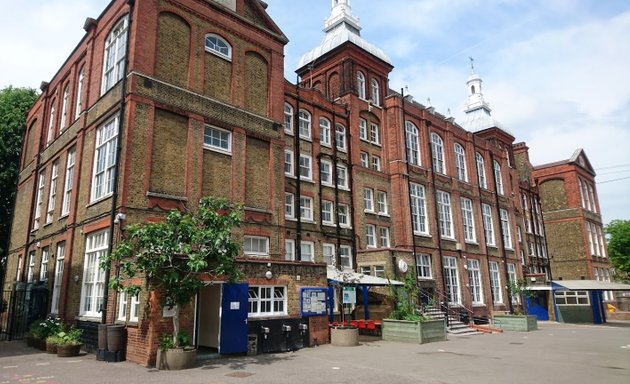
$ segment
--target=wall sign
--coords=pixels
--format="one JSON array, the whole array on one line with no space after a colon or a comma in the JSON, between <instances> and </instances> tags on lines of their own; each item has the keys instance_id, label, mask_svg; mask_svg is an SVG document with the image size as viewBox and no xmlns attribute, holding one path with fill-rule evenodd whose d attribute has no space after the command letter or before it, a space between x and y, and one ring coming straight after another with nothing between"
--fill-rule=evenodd
<instances>
[{"instance_id":1,"label":"wall sign","mask_svg":"<svg viewBox=\"0 0 630 384\"><path fill-rule=\"evenodd\" d=\"M327 288L301 288L300 292L301 312L302 316L308 316L327 315Z\"/></svg>"},{"instance_id":2,"label":"wall sign","mask_svg":"<svg viewBox=\"0 0 630 384\"><path fill-rule=\"evenodd\" d=\"M356 302L356 288L354 287L343 287L343 304L355 304Z\"/></svg>"}]
</instances>

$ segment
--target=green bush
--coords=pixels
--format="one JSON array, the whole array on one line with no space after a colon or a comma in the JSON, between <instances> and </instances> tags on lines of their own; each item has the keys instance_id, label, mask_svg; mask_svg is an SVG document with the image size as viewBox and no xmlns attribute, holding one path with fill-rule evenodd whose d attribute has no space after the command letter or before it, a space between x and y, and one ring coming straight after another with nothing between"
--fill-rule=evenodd
<instances>
[{"instance_id":1,"label":"green bush","mask_svg":"<svg viewBox=\"0 0 630 384\"><path fill-rule=\"evenodd\" d=\"M58 339L58 344L63 346L68 345L82 345L81 338L83 331L82 329L78 329L74 327L67 331L62 331L56 334L56 336Z\"/></svg>"}]
</instances>

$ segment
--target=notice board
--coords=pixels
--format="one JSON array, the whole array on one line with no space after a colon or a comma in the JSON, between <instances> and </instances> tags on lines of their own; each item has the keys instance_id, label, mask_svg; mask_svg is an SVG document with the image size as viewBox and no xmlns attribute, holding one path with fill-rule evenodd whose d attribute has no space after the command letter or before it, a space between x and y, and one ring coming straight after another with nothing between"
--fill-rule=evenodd
<instances>
[{"instance_id":1,"label":"notice board","mask_svg":"<svg viewBox=\"0 0 630 384\"><path fill-rule=\"evenodd\" d=\"M327 315L327 300L328 288L301 288L300 292L300 296L301 312L302 316L308 316Z\"/></svg>"}]
</instances>

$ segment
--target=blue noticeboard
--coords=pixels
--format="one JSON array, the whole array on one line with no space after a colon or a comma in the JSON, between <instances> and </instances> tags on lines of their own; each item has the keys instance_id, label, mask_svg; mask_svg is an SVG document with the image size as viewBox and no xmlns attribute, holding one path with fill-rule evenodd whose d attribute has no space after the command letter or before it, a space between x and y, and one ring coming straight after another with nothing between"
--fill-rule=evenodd
<instances>
[{"instance_id":1,"label":"blue noticeboard","mask_svg":"<svg viewBox=\"0 0 630 384\"><path fill-rule=\"evenodd\" d=\"M301 288L300 293L300 304L302 317L307 316L327 315L327 288Z\"/></svg>"}]
</instances>

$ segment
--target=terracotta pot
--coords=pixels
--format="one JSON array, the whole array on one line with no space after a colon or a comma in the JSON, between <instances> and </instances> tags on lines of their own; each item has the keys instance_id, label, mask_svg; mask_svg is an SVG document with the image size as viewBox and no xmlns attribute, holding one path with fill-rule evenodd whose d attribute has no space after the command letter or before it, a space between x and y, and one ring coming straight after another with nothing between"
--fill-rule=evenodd
<instances>
[{"instance_id":1,"label":"terracotta pot","mask_svg":"<svg viewBox=\"0 0 630 384\"><path fill-rule=\"evenodd\" d=\"M81 346L82 345L58 345L57 348L57 356L60 357L71 357L78 356L80 352Z\"/></svg>"}]
</instances>

